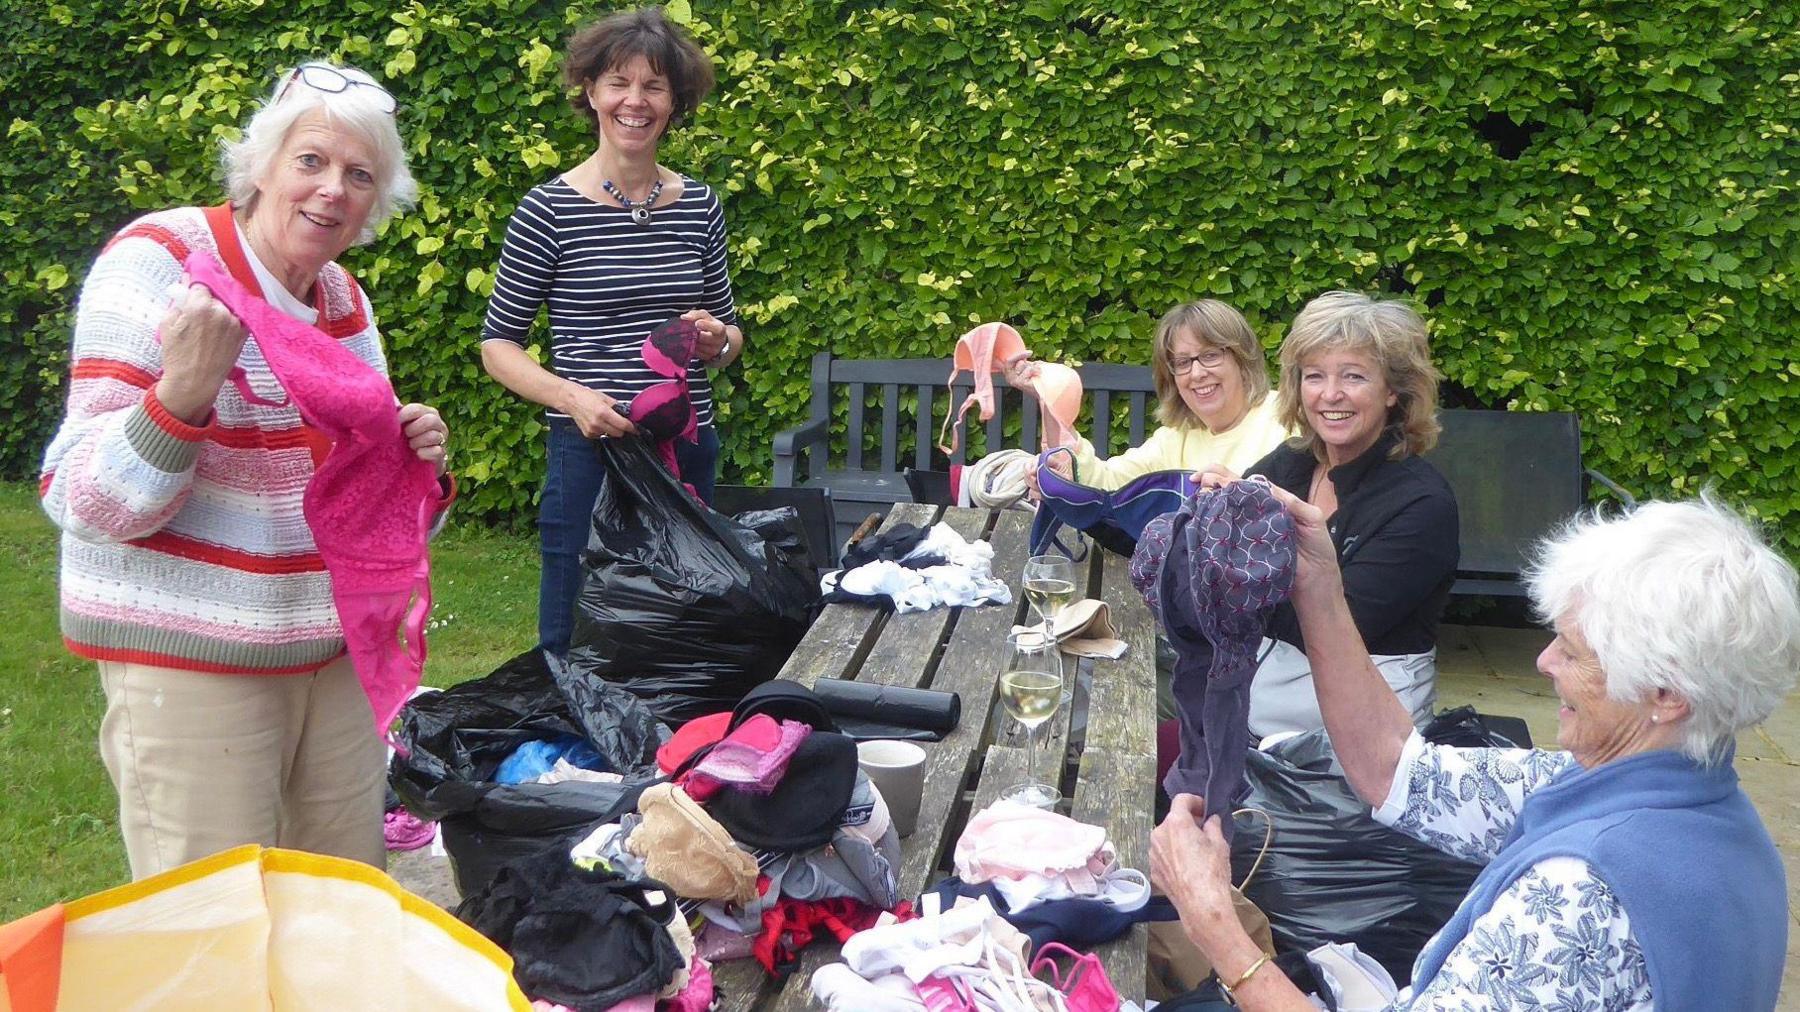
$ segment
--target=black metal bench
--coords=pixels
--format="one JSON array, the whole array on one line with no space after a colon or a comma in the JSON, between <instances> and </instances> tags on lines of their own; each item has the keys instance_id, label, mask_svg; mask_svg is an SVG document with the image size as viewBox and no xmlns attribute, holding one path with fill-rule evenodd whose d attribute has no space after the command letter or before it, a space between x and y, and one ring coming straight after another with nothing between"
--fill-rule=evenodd
<instances>
[{"instance_id":1,"label":"black metal bench","mask_svg":"<svg viewBox=\"0 0 1800 1012\"><path fill-rule=\"evenodd\" d=\"M777 434L774 440L774 484L779 487L829 487L843 528L893 503L916 500L904 472L941 470L947 463L962 463L972 441L985 452L1009 445L1038 446L1038 413L1027 397L1009 388L996 375L996 412L984 427L970 417L968 438L948 462L935 449L938 422L970 392L964 383L946 392L947 359L840 360L823 351L813 357L810 419L803 426ZM1579 418L1573 414L1446 409L1439 414L1445 431L1429 458L1446 476L1457 496L1461 520L1461 562L1453 594L1523 596L1519 579L1531 544L1586 504L1591 481L1630 504L1631 496L1605 476L1582 465ZM1081 428L1104 455L1141 442L1152 422L1155 404L1148 367L1092 364L1079 367L1087 397ZM1016 440L1007 440L1008 419L1015 419Z\"/></svg>"}]
</instances>

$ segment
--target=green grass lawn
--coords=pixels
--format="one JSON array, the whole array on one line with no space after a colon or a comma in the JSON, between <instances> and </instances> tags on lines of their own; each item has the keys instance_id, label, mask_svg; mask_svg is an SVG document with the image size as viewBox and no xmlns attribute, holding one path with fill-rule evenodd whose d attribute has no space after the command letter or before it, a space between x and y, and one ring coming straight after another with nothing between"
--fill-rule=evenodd
<instances>
[{"instance_id":1,"label":"green grass lawn","mask_svg":"<svg viewBox=\"0 0 1800 1012\"><path fill-rule=\"evenodd\" d=\"M0 797L0 923L56 901L81 896L127 881L128 871L116 827L115 797L98 755L97 731L103 705L94 667L63 649L57 625L57 533L39 508L33 484L0 482L0 558L8 558L7 614L0 616ZM534 538L453 525L435 542L433 554L434 611L425 681L441 687L479 676L536 642L537 555Z\"/></svg>"}]
</instances>

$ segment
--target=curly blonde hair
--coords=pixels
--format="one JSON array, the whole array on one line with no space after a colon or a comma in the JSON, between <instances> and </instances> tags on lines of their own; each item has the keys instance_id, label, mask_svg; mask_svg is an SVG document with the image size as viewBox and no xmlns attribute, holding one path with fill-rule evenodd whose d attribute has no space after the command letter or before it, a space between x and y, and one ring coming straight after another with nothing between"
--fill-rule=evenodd
<instances>
[{"instance_id":1,"label":"curly blonde hair","mask_svg":"<svg viewBox=\"0 0 1800 1012\"><path fill-rule=\"evenodd\" d=\"M1361 292L1333 291L1314 298L1297 314L1280 349L1280 417L1284 424L1298 433L1289 443L1297 449L1309 449L1318 460L1326 460L1324 443L1307 423L1301 399L1301 364L1317 353L1329 350L1346 350L1373 357L1397 402L1388 411L1387 426L1399 429L1400 439L1389 455L1396 460L1425 453L1435 446L1441 427L1437 419L1437 391L1441 375L1430 359L1425 321L1411 305L1401 300L1377 300Z\"/></svg>"}]
</instances>

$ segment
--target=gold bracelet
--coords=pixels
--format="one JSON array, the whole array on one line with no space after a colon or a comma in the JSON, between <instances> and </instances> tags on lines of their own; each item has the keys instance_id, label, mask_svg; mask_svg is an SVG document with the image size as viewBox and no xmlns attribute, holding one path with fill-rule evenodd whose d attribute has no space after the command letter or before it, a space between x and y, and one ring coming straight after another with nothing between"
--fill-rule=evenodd
<instances>
[{"instance_id":1,"label":"gold bracelet","mask_svg":"<svg viewBox=\"0 0 1800 1012\"><path fill-rule=\"evenodd\" d=\"M1251 977L1265 965L1271 962L1272 956L1264 954L1247 968L1233 983L1226 985L1221 978L1220 987L1228 999L1232 999L1234 1005L1233 993L1249 981Z\"/></svg>"}]
</instances>

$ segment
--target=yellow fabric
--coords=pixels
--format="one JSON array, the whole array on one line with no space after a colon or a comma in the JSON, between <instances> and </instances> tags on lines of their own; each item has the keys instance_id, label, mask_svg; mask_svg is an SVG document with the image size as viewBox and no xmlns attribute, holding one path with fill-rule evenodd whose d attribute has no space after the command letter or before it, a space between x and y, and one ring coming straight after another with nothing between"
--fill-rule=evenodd
<instances>
[{"instance_id":1,"label":"yellow fabric","mask_svg":"<svg viewBox=\"0 0 1800 1012\"><path fill-rule=\"evenodd\" d=\"M68 904L58 1008L126 1010L260 1010L306 1012L359 1008L393 1010L444 1010L529 1009L512 978L510 957L441 909L405 891L388 876L358 861L248 845Z\"/></svg>"},{"instance_id":2,"label":"yellow fabric","mask_svg":"<svg viewBox=\"0 0 1800 1012\"><path fill-rule=\"evenodd\" d=\"M1143 474L1164 470L1196 470L1211 464L1222 464L1239 473L1265 456L1291 434L1278 420L1277 397L1272 391L1234 427L1216 435L1198 424L1192 427L1159 427L1143 443L1111 458L1099 459L1091 442L1082 437L1074 449L1077 481L1088 486L1108 490L1118 489Z\"/></svg>"}]
</instances>

